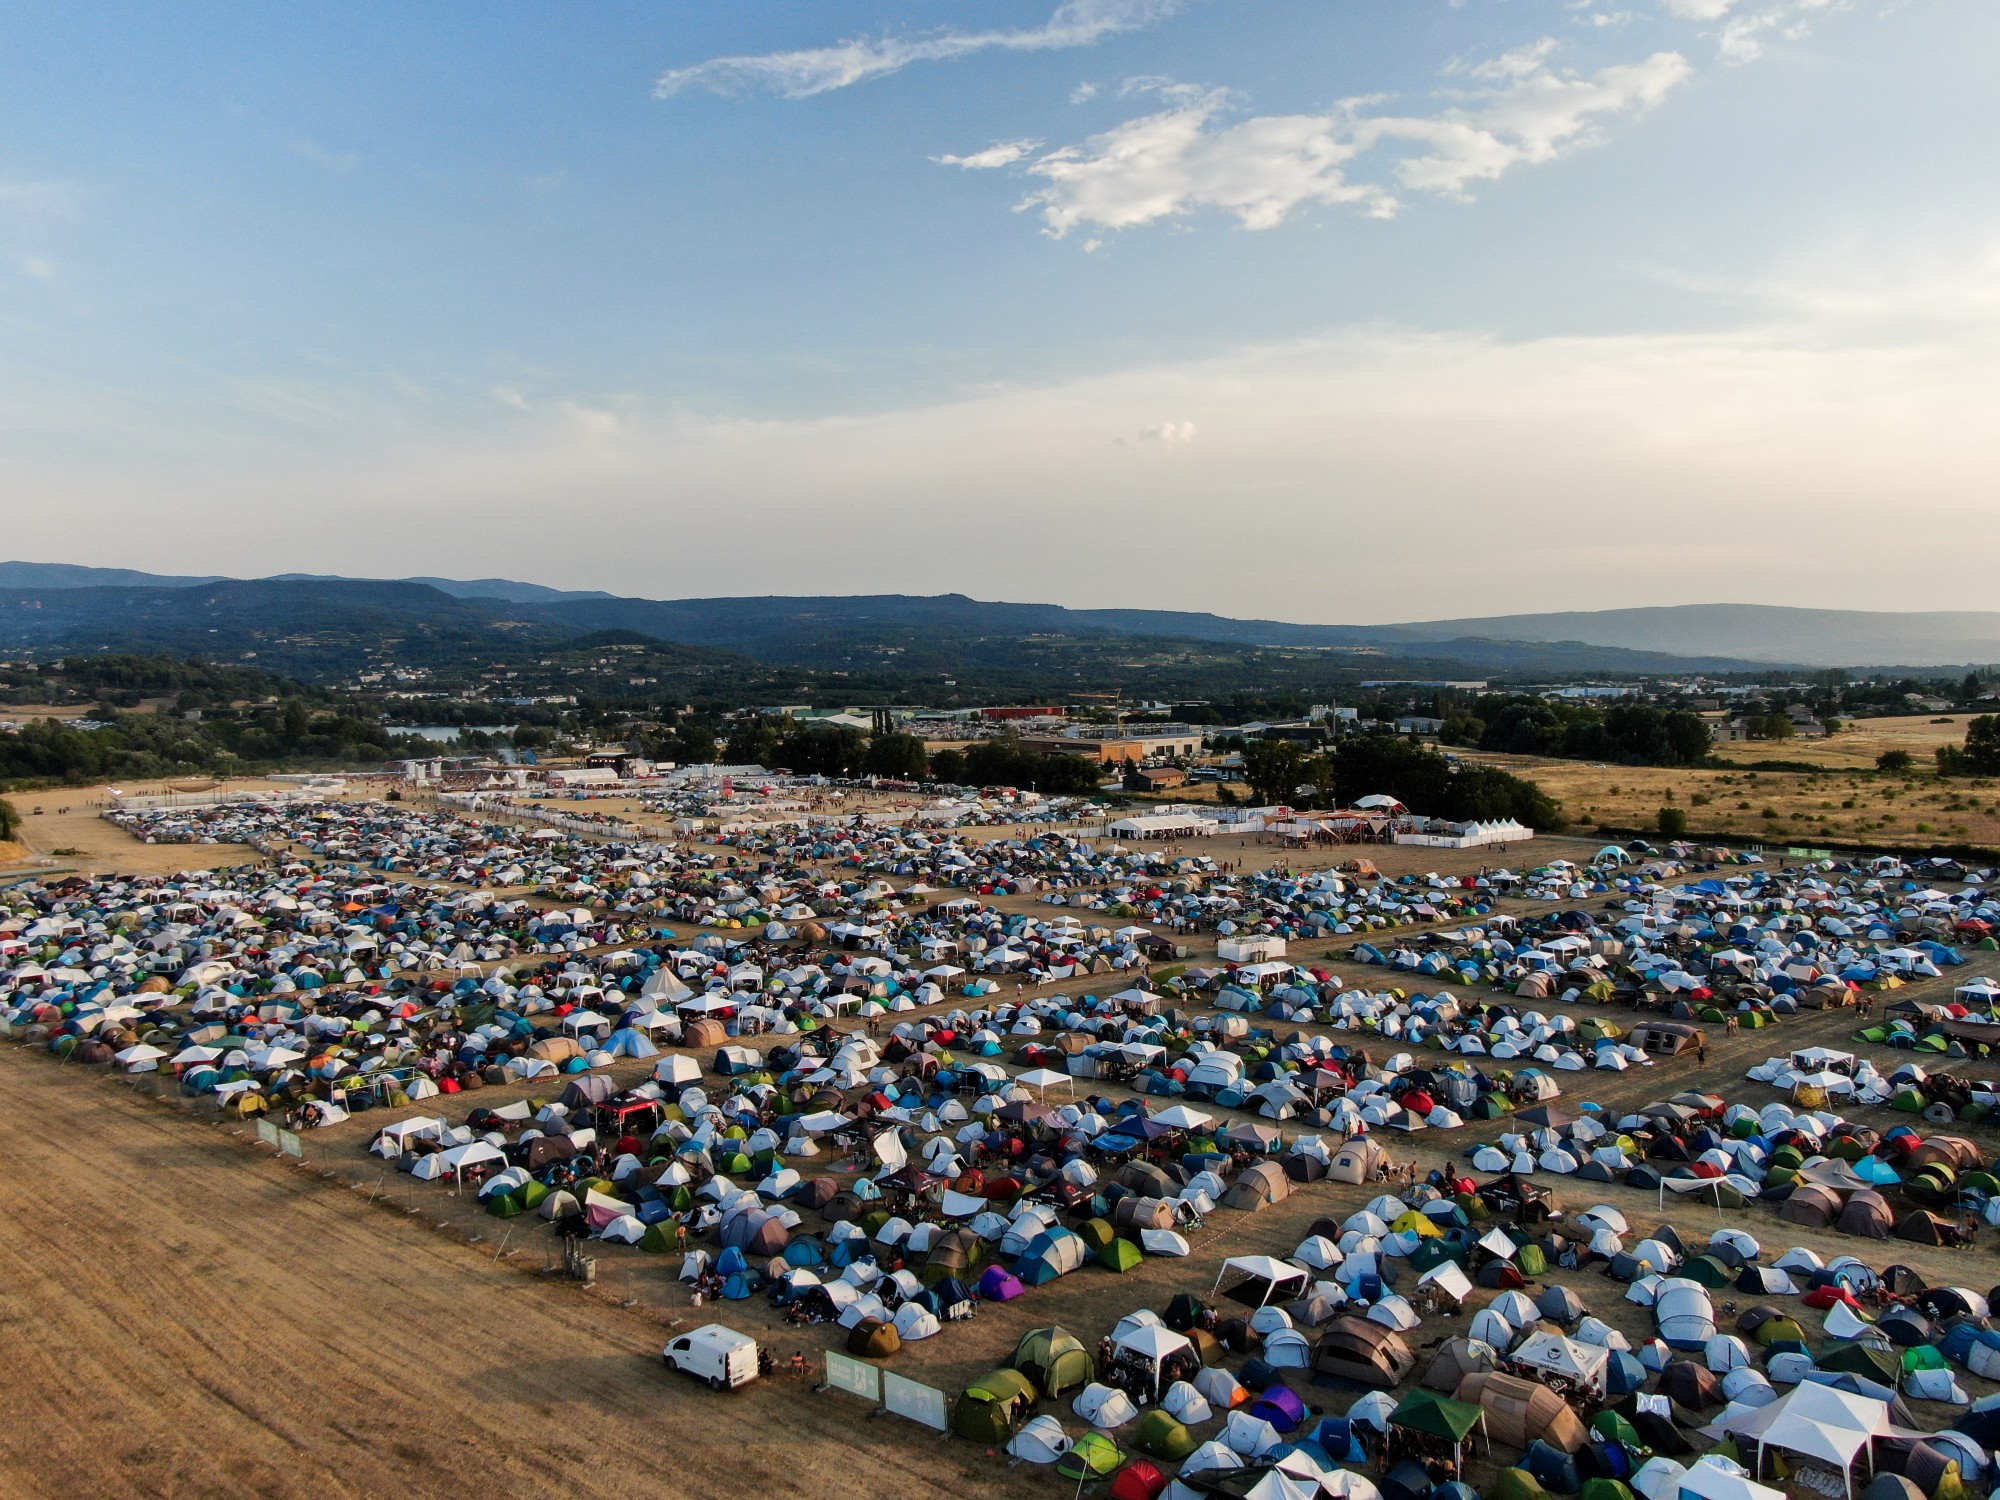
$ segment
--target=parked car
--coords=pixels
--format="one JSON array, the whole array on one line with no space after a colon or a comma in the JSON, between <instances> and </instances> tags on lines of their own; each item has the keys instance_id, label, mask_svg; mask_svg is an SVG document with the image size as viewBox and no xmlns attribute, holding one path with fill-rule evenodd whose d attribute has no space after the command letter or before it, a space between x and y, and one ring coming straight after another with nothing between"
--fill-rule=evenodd
<instances>
[{"instance_id":1,"label":"parked car","mask_svg":"<svg viewBox=\"0 0 2000 1500\"><path fill-rule=\"evenodd\" d=\"M719 1324L711 1324L675 1338L663 1350L663 1361L667 1368L705 1380L716 1391L729 1390L746 1384L758 1376L758 1347L754 1339Z\"/></svg>"}]
</instances>

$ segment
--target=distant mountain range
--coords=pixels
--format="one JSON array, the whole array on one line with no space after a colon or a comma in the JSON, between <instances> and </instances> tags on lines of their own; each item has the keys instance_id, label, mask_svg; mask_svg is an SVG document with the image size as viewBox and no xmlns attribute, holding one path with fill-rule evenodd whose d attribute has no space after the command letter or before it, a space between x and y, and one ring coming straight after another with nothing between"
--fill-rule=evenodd
<instances>
[{"instance_id":1,"label":"distant mountain range","mask_svg":"<svg viewBox=\"0 0 2000 1500\"><path fill-rule=\"evenodd\" d=\"M902 672L949 671L958 660L1005 668L1034 660L1038 639L1205 643L1233 648L1336 652L1357 667L1418 663L1443 674L1540 676L1751 671L1770 665L1938 667L2000 661L2000 612L1882 613L1741 605L1704 605L1461 619L1372 626L1309 625L1176 611L1096 609L980 601L961 595L788 596L650 600L497 579L370 580L298 574L252 581L22 562L0 563L0 649L54 651L114 649L220 653L266 652L328 670L368 650L443 652L459 659L504 645L533 646L615 631L725 656L834 671L892 661Z\"/></svg>"}]
</instances>

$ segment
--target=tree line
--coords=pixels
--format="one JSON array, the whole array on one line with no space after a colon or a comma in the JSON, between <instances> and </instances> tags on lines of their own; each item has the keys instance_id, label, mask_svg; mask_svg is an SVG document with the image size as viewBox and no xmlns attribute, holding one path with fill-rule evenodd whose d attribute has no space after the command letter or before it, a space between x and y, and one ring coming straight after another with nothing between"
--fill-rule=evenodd
<instances>
[{"instance_id":1,"label":"tree line","mask_svg":"<svg viewBox=\"0 0 2000 1500\"><path fill-rule=\"evenodd\" d=\"M1621 702L1602 709L1590 704L1523 696L1488 695L1479 699L1471 712L1446 719L1440 740L1491 752L1655 766L1692 766L1701 764L1711 753L1711 735L1707 724L1694 712ZM1781 713L1783 735L1790 736L1791 724Z\"/></svg>"},{"instance_id":2,"label":"tree line","mask_svg":"<svg viewBox=\"0 0 2000 1500\"><path fill-rule=\"evenodd\" d=\"M1568 825L1560 805L1533 782L1495 768L1458 764L1436 749L1388 734L1365 734L1343 738L1324 754L1313 754L1290 740L1250 740L1243 749L1244 769L1254 802L1265 805L1351 805L1363 796L1388 795L1417 812L1453 821L1497 821L1511 818L1539 831L1559 832Z\"/></svg>"}]
</instances>

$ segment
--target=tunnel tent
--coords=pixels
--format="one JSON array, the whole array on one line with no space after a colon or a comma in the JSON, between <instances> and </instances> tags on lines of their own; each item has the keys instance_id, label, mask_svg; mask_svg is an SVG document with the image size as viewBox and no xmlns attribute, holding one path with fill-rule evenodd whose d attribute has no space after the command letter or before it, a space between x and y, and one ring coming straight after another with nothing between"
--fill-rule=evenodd
<instances>
[{"instance_id":1,"label":"tunnel tent","mask_svg":"<svg viewBox=\"0 0 2000 1500\"><path fill-rule=\"evenodd\" d=\"M1486 1430L1490 1439L1510 1448L1525 1451L1538 1440L1563 1453L1574 1454L1585 1445L1588 1435L1581 1421L1557 1393L1544 1385L1500 1372L1480 1372L1465 1377L1454 1397L1459 1401L1478 1405L1486 1414Z\"/></svg>"},{"instance_id":2,"label":"tunnel tent","mask_svg":"<svg viewBox=\"0 0 2000 1500\"><path fill-rule=\"evenodd\" d=\"M1012 1369L999 1369L978 1377L965 1388L952 1410L951 1429L954 1434L978 1442L993 1444L1004 1442L1011 1434L1037 1398L1036 1388L1027 1377Z\"/></svg>"},{"instance_id":3,"label":"tunnel tent","mask_svg":"<svg viewBox=\"0 0 2000 1500\"><path fill-rule=\"evenodd\" d=\"M1027 1376L1044 1395L1054 1397L1085 1386L1095 1377L1095 1369L1092 1357L1077 1338L1058 1325L1030 1329L1018 1343L1011 1363L1013 1369Z\"/></svg>"},{"instance_id":4,"label":"tunnel tent","mask_svg":"<svg viewBox=\"0 0 2000 1500\"><path fill-rule=\"evenodd\" d=\"M1315 1348L1312 1368L1316 1374L1344 1378L1360 1384L1386 1389L1399 1385L1415 1366L1415 1356L1399 1334L1381 1323L1349 1316L1333 1320L1321 1335Z\"/></svg>"}]
</instances>

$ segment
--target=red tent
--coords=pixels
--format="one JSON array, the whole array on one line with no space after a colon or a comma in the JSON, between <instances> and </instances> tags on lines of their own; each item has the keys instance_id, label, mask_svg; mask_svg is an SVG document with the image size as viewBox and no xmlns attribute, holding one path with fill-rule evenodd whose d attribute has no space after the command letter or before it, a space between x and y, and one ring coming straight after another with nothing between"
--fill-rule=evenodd
<instances>
[{"instance_id":1,"label":"red tent","mask_svg":"<svg viewBox=\"0 0 2000 1500\"><path fill-rule=\"evenodd\" d=\"M1167 1478L1157 1466L1144 1459L1134 1459L1123 1467L1113 1479L1110 1491L1112 1500L1156 1500L1166 1488Z\"/></svg>"}]
</instances>

